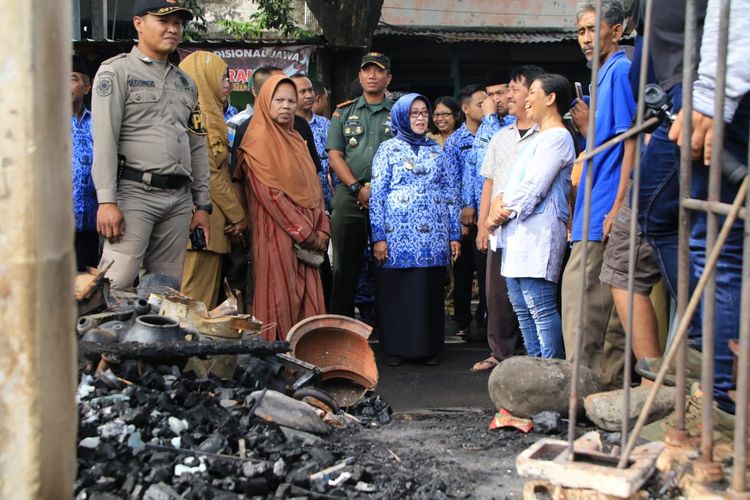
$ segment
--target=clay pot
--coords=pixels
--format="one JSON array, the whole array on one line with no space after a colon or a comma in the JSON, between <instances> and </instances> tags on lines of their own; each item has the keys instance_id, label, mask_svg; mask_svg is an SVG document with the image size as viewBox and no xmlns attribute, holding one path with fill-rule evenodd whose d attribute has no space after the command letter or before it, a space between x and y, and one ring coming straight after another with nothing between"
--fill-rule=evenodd
<instances>
[{"instance_id":1,"label":"clay pot","mask_svg":"<svg viewBox=\"0 0 750 500\"><path fill-rule=\"evenodd\" d=\"M308 318L296 324L289 332L287 336L294 357L315 365L321 369L323 380L323 389L333 396L339 406L346 407L353 405L369 390L374 389L378 381L378 372L374 354L368 342L372 329L369 325L349 317L336 315L320 315Z\"/></svg>"},{"instance_id":2,"label":"clay pot","mask_svg":"<svg viewBox=\"0 0 750 500\"><path fill-rule=\"evenodd\" d=\"M136 318L134 326L122 335L121 342L138 342L142 343L173 342L184 340L184 335L177 320L168 317L156 315L144 315Z\"/></svg>"}]
</instances>

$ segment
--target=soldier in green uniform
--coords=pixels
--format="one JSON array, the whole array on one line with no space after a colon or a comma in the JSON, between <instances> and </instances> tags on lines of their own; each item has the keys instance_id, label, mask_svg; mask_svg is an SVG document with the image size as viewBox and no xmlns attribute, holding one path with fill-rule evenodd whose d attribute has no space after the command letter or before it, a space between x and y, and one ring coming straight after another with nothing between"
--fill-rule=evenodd
<instances>
[{"instance_id":1,"label":"soldier in green uniform","mask_svg":"<svg viewBox=\"0 0 750 500\"><path fill-rule=\"evenodd\" d=\"M390 62L387 56L372 51L362 58L359 75L359 79L364 94L357 99L340 104L333 114L327 144L330 165L341 181L334 194L332 202L331 238L333 251L333 279L329 313L353 317L357 281L365 249L368 242L369 224L368 211L369 207L371 168L372 159L381 143L392 137L390 126L390 110L393 102L386 97L386 89L391 80Z\"/></svg>"}]
</instances>

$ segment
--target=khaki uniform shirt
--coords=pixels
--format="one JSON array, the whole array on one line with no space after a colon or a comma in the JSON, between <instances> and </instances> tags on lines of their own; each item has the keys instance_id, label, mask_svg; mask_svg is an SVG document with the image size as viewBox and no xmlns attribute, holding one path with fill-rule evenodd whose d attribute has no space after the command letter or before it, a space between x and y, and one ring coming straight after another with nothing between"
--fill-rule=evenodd
<instances>
[{"instance_id":1,"label":"khaki uniform shirt","mask_svg":"<svg viewBox=\"0 0 750 500\"><path fill-rule=\"evenodd\" d=\"M355 178L361 182L368 182L371 178L371 168L372 160L380 144L386 140L392 138L390 123L390 112L393 102L385 97L383 102L369 106L362 95L357 99L339 106L333 114L331 121L326 149L342 151L349 166Z\"/></svg>"},{"instance_id":2,"label":"khaki uniform shirt","mask_svg":"<svg viewBox=\"0 0 750 500\"><path fill-rule=\"evenodd\" d=\"M194 114L198 112L197 87L190 77L176 66L168 62L155 61L145 56L136 46L129 54L121 54L104 62L97 73L93 84L92 103L94 154L92 173L99 203L117 203L117 175L118 155L125 155L128 166L141 171L164 175L179 175L191 177L194 203L203 205L209 203L209 170L205 136L200 134L200 124L193 121Z\"/></svg>"}]
</instances>

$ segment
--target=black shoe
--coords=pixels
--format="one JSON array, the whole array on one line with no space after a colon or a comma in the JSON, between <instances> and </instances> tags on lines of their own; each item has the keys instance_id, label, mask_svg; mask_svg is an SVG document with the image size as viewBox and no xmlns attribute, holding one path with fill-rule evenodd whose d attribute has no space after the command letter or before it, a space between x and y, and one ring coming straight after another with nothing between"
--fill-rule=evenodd
<instances>
[{"instance_id":1,"label":"black shoe","mask_svg":"<svg viewBox=\"0 0 750 500\"><path fill-rule=\"evenodd\" d=\"M440 356L435 355L437 356L428 357L425 361L425 364L429 366L436 366L440 364L441 360Z\"/></svg>"},{"instance_id":2,"label":"black shoe","mask_svg":"<svg viewBox=\"0 0 750 500\"><path fill-rule=\"evenodd\" d=\"M384 362L387 366L396 367L400 366L401 365L403 361L401 357L393 355L386 355L384 358Z\"/></svg>"}]
</instances>

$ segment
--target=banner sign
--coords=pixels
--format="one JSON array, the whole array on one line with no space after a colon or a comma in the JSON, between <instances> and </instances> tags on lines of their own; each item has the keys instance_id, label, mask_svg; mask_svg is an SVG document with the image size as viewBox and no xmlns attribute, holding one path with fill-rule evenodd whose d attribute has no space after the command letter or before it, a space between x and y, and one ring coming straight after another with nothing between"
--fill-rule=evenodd
<instances>
[{"instance_id":1,"label":"banner sign","mask_svg":"<svg viewBox=\"0 0 750 500\"><path fill-rule=\"evenodd\" d=\"M212 52L219 56L227 63L232 91L249 91L252 84L252 73L256 68L270 65L280 67L288 77L300 72L308 73L310 58L314 47L310 45L302 46L263 46L250 48L236 47L220 47L210 50ZM193 52L200 50L209 50L204 48L177 48L181 59Z\"/></svg>"}]
</instances>

